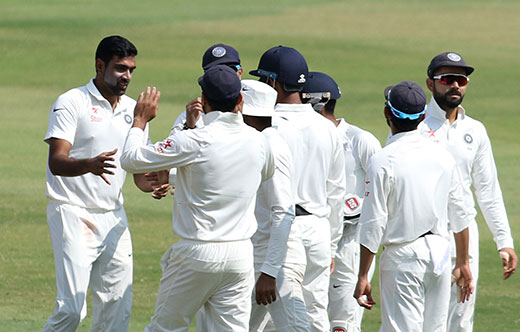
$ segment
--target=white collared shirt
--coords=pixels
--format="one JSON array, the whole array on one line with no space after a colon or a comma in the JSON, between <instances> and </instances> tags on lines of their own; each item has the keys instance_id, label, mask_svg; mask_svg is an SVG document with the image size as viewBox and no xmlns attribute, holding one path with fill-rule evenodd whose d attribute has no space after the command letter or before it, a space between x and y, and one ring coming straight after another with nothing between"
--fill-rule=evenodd
<instances>
[{"instance_id":1,"label":"white collared shirt","mask_svg":"<svg viewBox=\"0 0 520 332\"><path fill-rule=\"evenodd\" d=\"M490 141L485 128L482 123L467 116L463 107L459 106L457 118L451 125L444 112L438 105L432 96L426 112L426 119L418 126L421 133L435 142L443 144L454 157L461 174L464 191L464 201L472 219L476 218L475 202L470 188L473 186L478 203L494 239L498 249L514 247L513 241L495 165Z\"/></svg>"},{"instance_id":2,"label":"white collared shirt","mask_svg":"<svg viewBox=\"0 0 520 332\"><path fill-rule=\"evenodd\" d=\"M49 114L49 124L44 140L54 138L66 140L72 145L70 150L69 157L75 159L92 158L102 153L118 149L117 153L114 155L116 168L112 169L114 175L105 174L111 185L106 184L100 176L89 173L74 177L54 176L47 165L47 185L46 194L50 199L83 207L107 210L113 210L119 208L123 203L122 189L127 173L121 168L120 159L127 134L133 123L135 104L134 100L125 95L121 96L116 108L113 110L111 105L101 94L91 80L87 85L73 89L59 96L51 108ZM142 138L144 140L148 137L146 133Z\"/></svg>"},{"instance_id":3,"label":"white collared shirt","mask_svg":"<svg viewBox=\"0 0 520 332\"><path fill-rule=\"evenodd\" d=\"M460 232L468 226L469 221L462 198L462 187L453 157L443 148L420 135L418 130L409 132L399 133L391 137L389 142L383 149L372 156L367 175L366 194L359 222L360 228L360 243L372 252L377 253L379 246L399 245L413 241L429 231L448 239L448 215L452 221L450 226L454 232Z\"/></svg>"},{"instance_id":4,"label":"white collared shirt","mask_svg":"<svg viewBox=\"0 0 520 332\"><path fill-rule=\"evenodd\" d=\"M358 127L350 124L343 119L338 119L339 121L337 128L344 151L345 161L346 187L346 191L344 211L345 216L354 216L360 214L365 192L365 185L366 173L369 161L372 155L381 149L381 145L377 138L369 132L361 129Z\"/></svg>"},{"instance_id":5,"label":"white collared shirt","mask_svg":"<svg viewBox=\"0 0 520 332\"><path fill-rule=\"evenodd\" d=\"M329 219L331 229L331 253L334 258L337 247L337 243L341 237L343 225L343 211L345 192L345 171L343 150L338 138L336 128L332 122L315 112L310 104L279 104L275 105L275 124L279 124L280 133L287 143L292 154L294 167L294 176L293 183L295 203L301 206L306 210L316 216Z\"/></svg>"},{"instance_id":6,"label":"white collared shirt","mask_svg":"<svg viewBox=\"0 0 520 332\"><path fill-rule=\"evenodd\" d=\"M173 130L169 137L152 145L142 145L143 132L138 128L131 128L121 159L122 166L129 172L138 173L161 170L177 167L177 184L174 197L173 222L173 232L183 239L198 241L221 242L249 240L256 230L256 221L254 215L255 197L261 181L269 179L274 174L274 163L272 154L264 135L244 124L241 113L213 111L204 116L204 127L190 130Z\"/></svg>"},{"instance_id":7,"label":"white collared shirt","mask_svg":"<svg viewBox=\"0 0 520 332\"><path fill-rule=\"evenodd\" d=\"M274 159L275 170L272 178L262 183L257 194L255 210L255 216L258 224L258 228L252 239L254 246L255 266L261 265L260 271L276 278L284 260L287 249L287 243L294 218L294 201L291 189L292 156L287 145L275 127L269 127L262 131L269 143Z\"/></svg>"}]
</instances>

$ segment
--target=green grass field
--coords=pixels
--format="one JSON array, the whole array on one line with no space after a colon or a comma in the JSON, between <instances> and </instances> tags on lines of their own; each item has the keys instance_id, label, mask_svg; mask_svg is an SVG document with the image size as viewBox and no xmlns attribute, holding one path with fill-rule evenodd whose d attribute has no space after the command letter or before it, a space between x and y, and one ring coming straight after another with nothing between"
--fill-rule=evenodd
<instances>
[{"instance_id":1,"label":"green grass field","mask_svg":"<svg viewBox=\"0 0 520 332\"><path fill-rule=\"evenodd\" d=\"M269 48L280 44L295 47L305 56L311 70L329 73L339 84L343 93L337 107L338 114L353 123L371 131L384 143L388 130L382 115L384 87L405 79L415 80L425 88L426 67L433 56L448 49L458 51L475 67L464 104L470 115L484 122L491 138L514 238L520 238L520 178L518 171L520 160L520 134L517 127L520 122L518 85L520 44L520 4L516 1L416 1L412 0L380 1L371 0L339 1L282 0L246 1L144 1L128 0L124 2L44 0L40 1L2 0L0 15L0 97L2 101L0 179L0 331L39 331L54 308L55 286L53 256L46 221L45 174L47 146L42 140L47 127L48 110L58 95L73 87L84 85L94 74L94 51L102 37L118 33L132 40L139 50L137 67L127 94L135 98L148 85L158 86L162 93L159 115L151 124L153 141L168 134L171 125L188 101L201 94L196 80L201 74L201 55L210 44L221 42L232 44L240 52L245 72L255 68L262 53ZM131 224L135 256L134 301L130 331L142 331L152 315L160 276L159 260L164 251L176 240L171 231L171 198L156 201L137 190L129 179L125 188L127 213ZM481 273L474 331L520 331L520 278L516 275L506 281L501 281L501 265L489 231L479 215L481 238ZM377 307L364 315L364 331L377 331L380 320ZM90 331L90 314L81 325L79 331Z\"/></svg>"}]
</instances>

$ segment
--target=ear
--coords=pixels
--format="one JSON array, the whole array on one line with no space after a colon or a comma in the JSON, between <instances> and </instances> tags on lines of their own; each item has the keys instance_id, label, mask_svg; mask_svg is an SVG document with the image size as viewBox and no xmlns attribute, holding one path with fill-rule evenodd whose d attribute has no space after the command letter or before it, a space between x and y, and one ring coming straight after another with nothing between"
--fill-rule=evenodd
<instances>
[{"instance_id":1,"label":"ear","mask_svg":"<svg viewBox=\"0 0 520 332\"><path fill-rule=\"evenodd\" d=\"M243 97L241 93L240 92L238 98L237 103L233 112L236 113L242 112L243 102Z\"/></svg>"},{"instance_id":2,"label":"ear","mask_svg":"<svg viewBox=\"0 0 520 332\"><path fill-rule=\"evenodd\" d=\"M384 109L384 115L386 120L389 121L390 121L390 120L392 116L390 110L391 109L387 106L385 106Z\"/></svg>"},{"instance_id":3,"label":"ear","mask_svg":"<svg viewBox=\"0 0 520 332\"><path fill-rule=\"evenodd\" d=\"M103 60L99 58L98 57L95 61L96 74L97 73L103 73L105 70L105 64Z\"/></svg>"},{"instance_id":4,"label":"ear","mask_svg":"<svg viewBox=\"0 0 520 332\"><path fill-rule=\"evenodd\" d=\"M428 89L432 92L433 92L434 86L434 81L432 79L428 78L426 80L426 85Z\"/></svg>"},{"instance_id":5,"label":"ear","mask_svg":"<svg viewBox=\"0 0 520 332\"><path fill-rule=\"evenodd\" d=\"M237 70L237 74L240 79L242 79L243 70L242 66L241 68Z\"/></svg>"}]
</instances>

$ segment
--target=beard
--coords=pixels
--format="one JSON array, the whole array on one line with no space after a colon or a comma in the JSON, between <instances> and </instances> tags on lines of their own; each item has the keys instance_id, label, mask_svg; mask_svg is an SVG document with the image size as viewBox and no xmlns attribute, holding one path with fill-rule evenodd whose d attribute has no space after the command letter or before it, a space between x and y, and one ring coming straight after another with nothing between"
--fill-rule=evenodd
<instances>
[{"instance_id":1,"label":"beard","mask_svg":"<svg viewBox=\"0 0 520 332\"><path fill-rule=\"evenodd\" d=\"M111 91L114 96L120 96L124 95L129 84L129 81L120 78L118 79L108 78L110 77L105 76L104 82L106 87Z\"/></svg>"},{"instance_id":2,"label":"beard","mask_svg":"<svg viewBox=\"0 0 520 332\"><path fill-rule=\"evenodd\" d=\"M448 91L444 94L440 93L436 90L434 88L433 94L434 98L439 106L443 109L447 110L448 109L453 109L457 107L462 103L464 96L460 91L454 88ZM453 97L454 94L460 98Z\"/></svg>"}]
</instances>

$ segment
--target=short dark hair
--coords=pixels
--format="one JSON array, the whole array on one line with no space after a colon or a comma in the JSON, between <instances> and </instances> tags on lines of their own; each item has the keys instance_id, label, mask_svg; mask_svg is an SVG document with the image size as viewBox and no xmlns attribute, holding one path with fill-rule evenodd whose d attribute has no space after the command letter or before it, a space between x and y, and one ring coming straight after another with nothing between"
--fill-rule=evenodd
<instances>
[{"instance_id":1,"label":"short dark hair","mask_svg":"<svg viewBox=\"0 0 520 332\"><path fill-rule=\"evenodd\" d=\"M136 56L138 52L134 44L127 39L123 37L116 35L112 35L104 38L99 44L96 51L95 59L101 59L107 65L114 56L121 58L132 56Z\"/></svg>"},{"instance_id":2,"label":"short dark hair","mask_svg":"<svg viewBox=\"0 0 520 332\"><path fill-rule=\"evenodd\" d=\"M224 101L224 102L220 101L216 101L211 99L206 96L205 96L208 103L213 110L217 110L223 112L233 112L238 102L239 97L234 98L231 100Z\"/></svg>"},{"instance_id":3,"label":"short dark hair","mask_svg":"<svg viewBox=\"0 0 520 332\"><path fill-rule=\"evenodd\" d=\"M391 120L395 127L399 132L406 132L411 131L417 129L418 125L422 121L422 117L419 118L414 120L406 119L400 119L393 115L391 115ZM387 105L385 105L386 110L391 113L390 107Z\"/></svg>"},{"instance_id":4,"label":"short dark hair","mask_svg":"<svg viewBox=\"0 0 520 332\"><path fill-rule=\"evenodd\" d=\"M334 112L336 104L337 99L330 99L325 105L324 107L325 113L332 115L334 114Z\"/></svg>"}]
</instances>

